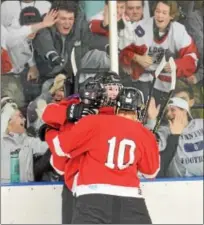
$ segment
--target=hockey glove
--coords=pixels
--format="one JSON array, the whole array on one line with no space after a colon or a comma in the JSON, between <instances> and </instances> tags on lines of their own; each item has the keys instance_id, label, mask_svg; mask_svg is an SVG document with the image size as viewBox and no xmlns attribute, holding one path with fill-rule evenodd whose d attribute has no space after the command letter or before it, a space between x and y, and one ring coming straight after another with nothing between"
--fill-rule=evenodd
<instances>
[{"instance_id":1,"label":"hockey glove","mask_svg":"<svg viewBox=\"0 0 204 225\"><path fill-rule=\"evenodd\" d=\"M64 62L64 59L59 56L56 52L52 52L48 57L48 58L50 61L52 66L62 66Z\"/></svg>"},{"instance_id":2,"label":"hockey glove","mask_svg":"<svg viewBox=\"0 0 204 225\"><path fill-rule=\"evenodd\" d=\"M45 140L45 136L46 132L50 129L56 129L54 128L53 128L50 126L46 124L44 124L39 128L38 135L39 137L42 142L46 141Z\"/></svg>"},{"instance_id":3,"label":"hockey glove","mask_svg":"<svg viewBox=\"0 0 204 225\"><path fill-rule=\"evenodd\" d=\"M69 106L68 105L67 112L67 120L70 122L76 122L83 117L89 115L97 114L97 110L90 108L86 107L83 103L78 103L80 104L73 104Z\"/></svg>"}]
</instances>

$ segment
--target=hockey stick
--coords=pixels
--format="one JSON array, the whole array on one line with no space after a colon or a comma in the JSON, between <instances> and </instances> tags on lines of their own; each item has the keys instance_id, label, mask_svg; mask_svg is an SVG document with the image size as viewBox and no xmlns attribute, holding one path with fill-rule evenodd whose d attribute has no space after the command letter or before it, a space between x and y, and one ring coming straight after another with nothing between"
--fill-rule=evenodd
<instances>
[{"instance_id":1,"label":"hockey stick","mask_svg":"<svg viewBox=\"0 0 204 225\"><path fill-rule=\"evenodd\" d=\"M174 89L175 91L176 81L176 65L174 59L171 57L169 60L169 62L171 70L171 82L170 93L169 91L168 97L164 105L160 111L159 115L158 115L156 124L153 130L153 133L156 133L164 116L167 106L171 97L172 97L173 93Z\"/></svg>"},{"instance_id":2,"label":"hockey stick","mask_svg":"<svg viewBox=\"0 0 204 225\"><path fill-rule=\"evenodd\" d=\"M142 117L142 121L143 125L145 123L145 119L147 114L150 103L151 98L153 94L154 87L156 80L166 65L167 63L166 56L165 53L160 63L155 72L155 75L153 79L152 85L150 89L148 99L145 105L145 107L144 112Z\"/></svg>"}]
</instances>

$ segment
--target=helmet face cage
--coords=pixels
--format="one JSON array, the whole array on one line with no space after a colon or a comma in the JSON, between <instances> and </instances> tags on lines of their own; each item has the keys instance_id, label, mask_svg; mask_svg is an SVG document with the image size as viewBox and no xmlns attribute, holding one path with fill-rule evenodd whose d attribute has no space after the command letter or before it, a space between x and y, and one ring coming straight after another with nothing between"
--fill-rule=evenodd
<instances>
[{"instance_id":1,"label":"helmet face cage","mask_svg":"<svg viewBox=\"0 0 204 225\"><path fill-rule=\"evenodd\" d=\"M84 89L81 89L79 94L80 94L81 101L85 104L93 107L97 107L100 106L102 97L103 96L103 92L102 88L98 82L92 81L88 83L82 88Z\"/></svg>"},{"instance_id":2,"label":"helmet face cage","mask_svg":"<svg viewBox=\"0 0 204 225\"><path fill-rule=\"evenodd\" d=\"M144 99L143 95L141 91L135 88L126 88L126 87L122 89L118 97L117 104L117 110L119 109L124 110L137 112L138 116L139 121L141 117L141 110L143 109L144 105Z\"/></svg>"},{"instance_id":3,"label":"helmet face cage","mask_svg":"<svg viewBox=\"0 0 204 225\"><path fill-rule=\"evenodd\" d=\"M118 96L118 95L123 87L123 85L121 83L120 79L118 75L114 73L112 75L112 72L109 76L109 74L106 74L106 76L103 81L104 94L103 99L103 105L111 106L115 106L116 104L116 100Z\"/></svg>"}]
</instances>

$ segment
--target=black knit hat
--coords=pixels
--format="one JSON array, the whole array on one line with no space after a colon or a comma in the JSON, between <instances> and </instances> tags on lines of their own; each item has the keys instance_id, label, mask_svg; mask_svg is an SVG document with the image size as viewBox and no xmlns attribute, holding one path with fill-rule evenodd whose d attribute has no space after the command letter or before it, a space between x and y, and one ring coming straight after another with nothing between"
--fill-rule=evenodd
<instances>
[{"instance_id":1,"label":"black knit hat","mask_svg":"<svg viewBox=\"0 0 204 225\"><path fill-rule=\"evenodd\" d=\"M42 18L38 9L32 6L28 6L30 7L27 7L23 9L22 10L20 14L20 16L19 21L21 26L26 25L28 25L41 22L42 20Z\"/></svg>"}]
</instances>

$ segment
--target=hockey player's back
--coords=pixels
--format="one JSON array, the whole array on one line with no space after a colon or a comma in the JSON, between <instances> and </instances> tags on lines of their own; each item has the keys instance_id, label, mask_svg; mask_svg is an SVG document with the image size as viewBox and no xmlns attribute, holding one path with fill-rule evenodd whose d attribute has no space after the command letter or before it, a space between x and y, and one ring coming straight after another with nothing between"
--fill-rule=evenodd
<instances>
[{"instance_id":1,"label":"hockey player's back","mask_svg":"<svg viewBox=\"0 0 204 225\"><path fill-rule=\"evenodd\" d=\"M69 142L67 142L67 135L59 135L59 139L62 147L71 158L74 158L84 153L86 153L82 159L80 164L77 190L79 195L85 192L96 191L89 185L97 184L97 192L113 194L118 192L118 195L133 197L138 194L139 180L136 175L138 171L139 171L145 175L155 176L158 171L159 165L158 149L154 135L140 123L120 116L112 115L97 115L95 116L89 116L84 118L79 121L76 127L74 127L69 135ZM122 187L128 187L125 192L123 191ZM132 188L135 190L131 192Z\"/></svg>"}]
</instances>

